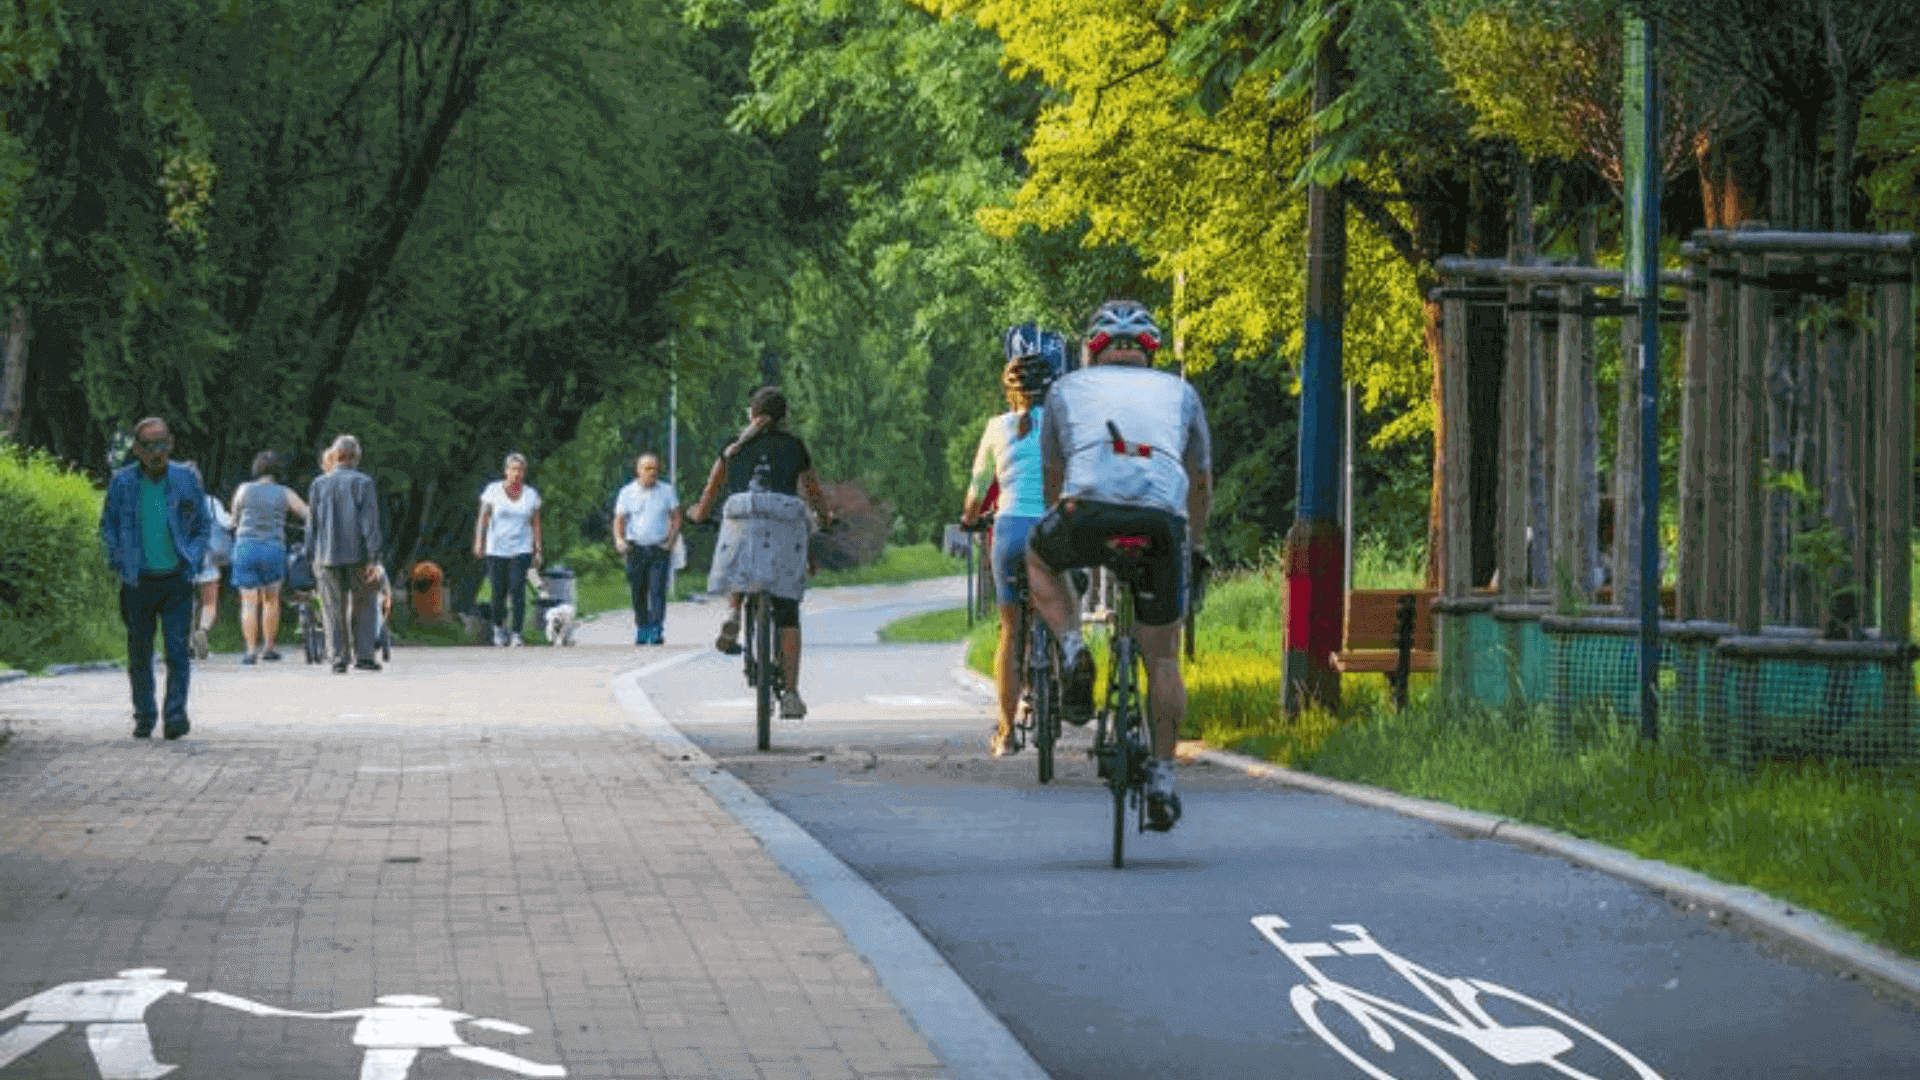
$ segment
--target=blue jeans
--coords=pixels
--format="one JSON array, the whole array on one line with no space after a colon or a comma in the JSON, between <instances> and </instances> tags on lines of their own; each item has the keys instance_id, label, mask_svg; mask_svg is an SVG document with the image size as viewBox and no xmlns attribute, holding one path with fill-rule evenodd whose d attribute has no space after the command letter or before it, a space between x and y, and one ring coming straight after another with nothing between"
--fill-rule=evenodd
<instances>
[{"instance_id":1,"label":"blue jeans","mask_svg":"<svg viewBox=\"0 0 1920 1080\"><path fill-rule=\"evenodd\" d=\"M636 625L636 642L658 638L661 634L666 600L666 582L672 551L661 546L630 543L627 549L625 563L631 603Z\"/></svg>"},{"instance_id":2,"label":"blue jeans","mask_svg":"<svg viewBox=\"0 0 1920 1080\"><path fill-rule=\"evenodd\" d=\"M159 714L156 708L153 662L154 635L156 620L162 630L167 676L164 718L168 726L185 722L190 673L189 633L196 590L188 574L182 571L163 577L142 576L136 585L121 584L120 609L127 632L128 669L136 728L150 728Z\"/></svg>"},{"instance_id":3,"label":"blue jeans","mask_svg":"<svg viewBox=\"0 0 1920 1080\"><path fill-rule=\"evenodd\" d=\"M511 631L516 634L521 633L524 625L527 575L533 555L529 552L511 556L487 556L486 561L492 598L492 612L494 625L504 627L508 625L508 612L511 611Z\"/></svg>"}]
</instances>

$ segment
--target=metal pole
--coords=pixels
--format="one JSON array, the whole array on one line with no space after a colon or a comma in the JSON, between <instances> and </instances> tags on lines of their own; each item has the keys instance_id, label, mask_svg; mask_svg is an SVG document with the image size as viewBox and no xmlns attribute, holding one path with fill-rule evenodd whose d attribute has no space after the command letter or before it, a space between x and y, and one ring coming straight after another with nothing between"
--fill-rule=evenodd
<instances>
[{"instance_id":1,"label":"metal pole","mask_svg":"<svg viewBox=\"0 0 1920 1080\"><path fill-rule=\"evenodd\" d=\"M1657 19L1645 19L1641 24L1643 36L1642 85L1644 116L1642 163L1644 174L1640 194L1643 203L1640 251L1631 253L1642 261L1640 372L1642 499L1640 630L1641 736L1649 741L1658 739L1658 623L1661 607L1659 428L1658 424L1660 332L1659 309L1659 201L1661 181Z\"/></svg>"}]
</instances>

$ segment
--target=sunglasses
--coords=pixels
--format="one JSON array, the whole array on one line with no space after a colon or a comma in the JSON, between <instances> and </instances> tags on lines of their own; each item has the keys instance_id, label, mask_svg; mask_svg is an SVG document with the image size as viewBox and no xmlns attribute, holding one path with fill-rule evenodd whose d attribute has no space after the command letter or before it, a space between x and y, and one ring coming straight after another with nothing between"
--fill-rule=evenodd
<instances>
[{"instance_id":1,"label":"sunglasses","mask_svg":"<svg viewBox=\"0 0 1920 1080\"><path fill-rule=\"evenodd\" d=\"M1149 333L1113 335L1102 331L1089 339L1087 343L1090 355L1097 356L1109 347L1126 348L1137 348L1146 353L1151 354L1161 346L1158 338Z\"/></svg>"},{"instance_id":2,"label":"sunglasses","mask_svg":"<svg viewBox=\"0 0 1920 1080\"><path fill-rule=\"evenodd\" d=\"M160 439L158 440L137 440L135 446L148 452L156 452L170 448L170 439Z\"/></svg>"}]
</instances>

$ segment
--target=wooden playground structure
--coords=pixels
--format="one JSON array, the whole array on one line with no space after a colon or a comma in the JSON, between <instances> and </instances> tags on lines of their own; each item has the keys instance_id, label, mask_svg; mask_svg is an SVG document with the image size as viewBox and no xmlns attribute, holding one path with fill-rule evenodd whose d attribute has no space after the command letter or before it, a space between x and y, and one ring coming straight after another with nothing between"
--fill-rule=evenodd
<instances>
[{"instance_id":1,"label":"wooden playground structure","mask_svg":"<svg viewBox=\"0 0 1920 1080\"><path fill-rule=\"evenodd\" d=\"M1660 274L1661 320L1681 324L1683 365L1671 595L1664 598L1662 668L1674 664L1672 708L1683 722L1699 721L1722 750L1759 747L1760 687L1766 665L1879 670L1884 689L1844 696L1849 710L1867 709L1913 755L1910 563L1913 477L1915 240L1911 234L1824 234L1775 231L1755 222L1732 231L1699 231L1684 249L1688 266ZM1516 695L1570 712L1575 697L1601 697L1632 708L1637 690L1604 684L1638 680L1638 661L1619 646L1639 631L1639 432L1638 305L1622 303L1623 272L1593 267L1450 258L1439 261L1445 357L1442 414L1445 459L1440 595L1433 600L1443 694L1498 707ZM1613 492L1613 551L1603 551L1592 323L1618 318L1623 341ZM1474 475L1475 423L1487 423L1492 387L1470 384L1469 325L1504 318L1504 354L1498 362L1496 467ZM1475 524L1485 538L1492 510L1493 556L1475 549ZM1726 702L1740 721L1727 730Z\"/></svg>"}]
</instances>

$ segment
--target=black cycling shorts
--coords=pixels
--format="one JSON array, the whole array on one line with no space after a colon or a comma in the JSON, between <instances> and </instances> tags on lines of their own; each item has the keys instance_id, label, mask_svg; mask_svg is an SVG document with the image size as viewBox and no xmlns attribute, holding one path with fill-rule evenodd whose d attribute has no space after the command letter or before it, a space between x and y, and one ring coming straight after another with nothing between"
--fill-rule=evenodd
<instances>
[{"instance_id":1,"label":"black cycling shorts","mask_svg":"<svg viewBox=\"0 0 1920 1080\"><path fill-rule=\"evenodd\" d=\"M776 597L769 597L773 624L777 629L799 628L799 600Z\"/></svg>"},{"instance_id":2,"label":"black cycling shorts","mask_svg":"<svg viewBox=\"0 0 1920 1080\"><path fill-rule=\"evenodd\" d=\"M1063 499L1043 516L1030 534L1028 549L1056 572L1095 565L1113 567L1134 583L1135 611L1139 624L1162 627L1177 622L1184 614L1187 567L1185 520L1163 510L1080 499ZM1137 557L1119 555L1105 544L1113 536L1144 536L1150 540L1147 554Z\"/></svg>"}]
</instances>

